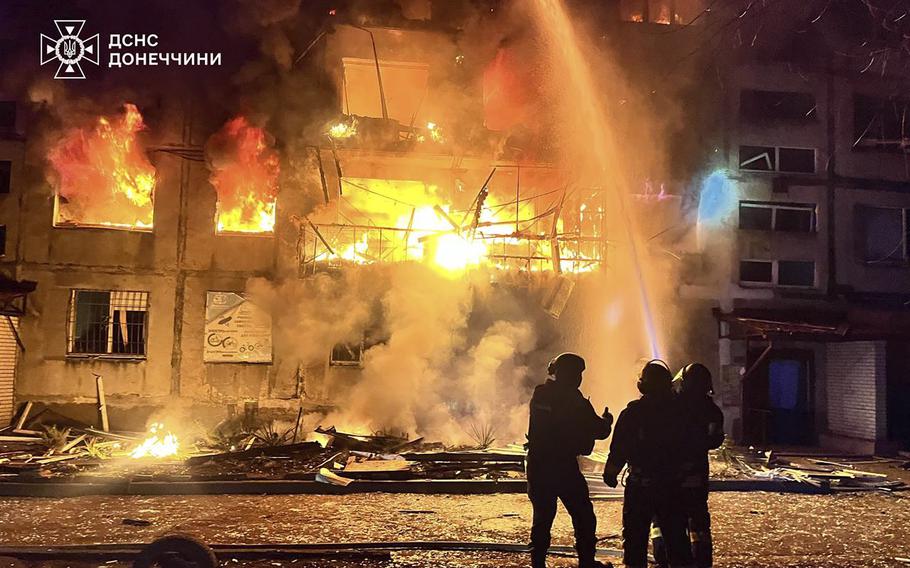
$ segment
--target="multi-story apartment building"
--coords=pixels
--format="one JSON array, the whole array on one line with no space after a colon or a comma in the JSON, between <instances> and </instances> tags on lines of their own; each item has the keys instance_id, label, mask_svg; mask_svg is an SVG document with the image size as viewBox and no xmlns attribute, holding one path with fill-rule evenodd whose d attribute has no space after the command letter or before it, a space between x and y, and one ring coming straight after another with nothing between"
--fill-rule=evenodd
<instances>
[{"instance_id":1,"label":"multi-story apartment building","mask_svg":"<svg viewBox=\"0 0 910 568\"><path fill-rule=\"evenodd\" d=\"M103 375L113 420L136 427L155 407L259 400L260 406L325 408L358 379L363 352L378 340L368 330L335 345L314 361L273 354L267 322L241 330L263 344L244 355L224 344L226 310L247 308L242 294L253 277L275 282L355 266L435 255L432 232L457 226L483 236L489 262L546 278L519 283L532 293L541 286L544 309L557 317L572 297L572 274L609 265L615 230L605 222L603 196L593 189L560 199L566 174L549 161L534 133L510 126L541 121L517 85L529 79L520 69L534 67L508 38L484 52L484 65L463 65L472 48L450 24L454 13L446 2L400 1L400 15L329 21L298 55L293 73L309 74L336 96L313 114L317 135L295 150L306 165L306 187L282 182L273 229L256 233L219 230L217 193L212 189L202 147L230 116L163 102L147 154L157 173L152 227L111 228L60 222L60 202L37 163L25 159L29 143L25 107L0 106L0 221L3 225L6 325L0 325L0 413L10 414L14 401L46 401L92 415L97 374ZM672 331L671 364L703 359L715 373L715 386L732 439L755 444L833 444L864 451L908 444L909 371L905 354L910 275L906 237L910 201L898 66L872 76L802 45L801 26L819 14L803 5L793 13L741 15L746 7L691 0L618 0L593 7L577 2L602 34L616 67L656 116L647 120L662 136L654 146L668 155L659 168L633 171L657 257L682 260L672 313L684 314ZM483 201L507 215L469 219ZM570 348L577 321L556 324ZM757 34L763 17L774 33Z\"/></svg>"}]
</instances>

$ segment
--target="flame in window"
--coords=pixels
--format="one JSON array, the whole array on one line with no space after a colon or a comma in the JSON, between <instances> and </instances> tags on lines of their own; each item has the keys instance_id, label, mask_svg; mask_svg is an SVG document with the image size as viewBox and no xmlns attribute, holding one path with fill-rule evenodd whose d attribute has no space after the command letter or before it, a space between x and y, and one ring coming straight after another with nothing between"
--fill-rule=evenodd
<instances>
[{"instance_id":1,"label":"flame in window","mask_svg":"<svg viewBox=\"0 0 910 568\"><path fill-rule=\"evenodd\" d=\"M252 124L242 115L227 122L220 131L212 136L206 146L207 160L211 171L210 182L217 192L216 217L216 227L218 233L269 233L274 231L280 167L278 152L273 148L272 139L265 130Z\"/></svg>"},{"instance_id":2,"label":"flame in window","mask_svg":"<svg viewBox=\"0 0 910 568\"><path fill-rule=\"evenodd\" d=\"M55 226L80 225L132 229L148 229L152 227L154 190L156 185L156 172L137 138L138 133L146 128L136 105L126 103L119 118L99 117L92 127L69 129L53 146L48 155L51 168L51 182L55 189L56 199Z\"/></svg>"}]
</instances>

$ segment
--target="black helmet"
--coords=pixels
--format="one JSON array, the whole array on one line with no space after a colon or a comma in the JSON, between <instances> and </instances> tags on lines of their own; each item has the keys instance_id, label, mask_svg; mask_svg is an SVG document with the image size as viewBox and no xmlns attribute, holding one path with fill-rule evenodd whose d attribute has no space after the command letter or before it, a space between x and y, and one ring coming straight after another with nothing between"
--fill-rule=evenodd
<instances>
[{"instance_id":1,"label":"black helmet","mask_svg":"<svg viewBox=\"0 0 910 568\"><path fill-rule=\"evenodd\" d=\"M672 374L668 366L664 361L657 359L653 359L645 364L640 373L637 387L642 394L658 394L662 392L670 393L672 381Z\"/></svg>"},{"instance_id":2,"label":"black helmet","mask_svg":"<svg viewBox=\"0 0 910 568\"><path fill-rule=\"evenodd\" d=\"M579 375L586 369L584 359L578 354L570 352L564 352L555 357L549 362L547 370L548 374L555 377L558 374L564 374Z\"/></svg>"},{"instance_id":3,"label":"black helmet","mask_svg":"<svg viewBox=\"0 0 910 568\"><path fill-rule=\"evenodd\" d=\"M688 365L683 368L681 372L681 392L686 394L701 395L712 395L714 392L712 378L710 371L703 364L695 362Z\"/></svg>"}]
</instances>

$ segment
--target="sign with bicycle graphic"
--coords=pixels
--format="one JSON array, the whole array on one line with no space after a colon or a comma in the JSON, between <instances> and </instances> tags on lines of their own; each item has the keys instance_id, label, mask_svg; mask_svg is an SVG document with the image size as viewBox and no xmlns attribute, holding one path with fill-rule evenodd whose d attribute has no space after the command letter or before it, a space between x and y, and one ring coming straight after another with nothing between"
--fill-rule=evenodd
<instances>
[{"instance_id":1,"label":"sign with bicycle graphic","mask_svg":"<svg viewBox=\"0 0 910 568\"><path fill-rule=\"evenodd\" d=\"M272 338L271 317L266 311L240 294L231 292L210 292L206 296L206 319L203 350L204 363L272 363Z\"/></svg>"}]
</instances>

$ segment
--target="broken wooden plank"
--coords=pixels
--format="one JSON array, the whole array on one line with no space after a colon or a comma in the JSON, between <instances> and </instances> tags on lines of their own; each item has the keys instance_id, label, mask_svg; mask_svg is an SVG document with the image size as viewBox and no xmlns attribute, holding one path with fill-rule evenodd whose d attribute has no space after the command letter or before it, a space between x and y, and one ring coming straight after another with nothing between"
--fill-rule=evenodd
<instances>
[{"instance_id":1,"label":"broken wooden plank","mask_svg":"<svg viewBox=\"0 0 910 568\"><path fill-rule=\"evenodd\" d=\"M35 443L42 442L43 438L39 437L29 436L0 436L0 442L8 442Z\"/></svg>"},{"instance_id":2,"label":"broken wooden plank","mask_svg":"<svg viewBox=\"0 0 910 568\"><path fill-rule=\"evenodd\" d=\"M81 434L63 446L60 451L61 453L66 452L72 449L81 442L85 440L87 435L85 434Z\"/></svg>"},{"instance_id":3,"label":"broken wooden plank","mask_svg":"<svg viewBox=\"0 0 910 568\"><path fill-rule=\"evenodd\" d=\"M22 430L28 417L33 405L32 401L27 401L21 412L17 419L14 430Z\"/></svg>"},{"instance_id":4,"label":"broken wooden plank","mask_svg":"<svg viewBox=\"0 0 910 568\"><path fill-rule=\"evenodd\" d=\"M524 462L525 458L524 454L519 454L495 452L467 451L463 452L446 452L406 453L401 454L406 460L415 461L450 462L508 462L519 463Z\"/></svg>"},{"instance_id":5,"label":"broken wooden plank","mask_svg":"<svg viewBox=\"0 0 910 568\"><path fill-rule=\"evenodd\" d=\"M344 469L344 473L351 472L394 472L409 471L412 464L405 460L369 460L360 462L355 461L347 464Z\"/></svg>"},{"instance_id":6,"label":"broken wooden plank","mask_svg":"<svg viewBox=\"0 0 910 568\"><path fill-rule=\"evenodd\" d=\"M95 374L96 382L96 387L98 406L101 422L101 427L102 431L107 432L109 431L109 426L103 379L101 375Z\"/></svg>"},{"instance_id":7,"label":"broken wooden plank","mask_svg":"<svg viewBox=\"0 0 910 568\"><path fill-rule=\"evenodd\" d=\"M83 431L94 436L116 441L137 442L141 441L139 437L118 433L103 431L91 427L87 428L84 428Z\"/></svg>"},{"instance_id":8,"label":"broken wooden plank","mask_svg":"<svg viewBox=\"0 0 910 568\"><path fill-rule=\"evenodd\" d=\"M260 456L284 456L304 453L308 454L310 453L315 454L323 450L321 445L316 442L300 442L302 443L273 446L260 446L238 451L209 454L189 457L184 461L188 465L193 465L203 463L209 461L219 461L233 459L248 459Z\"/></svg>"}]
</instances>

